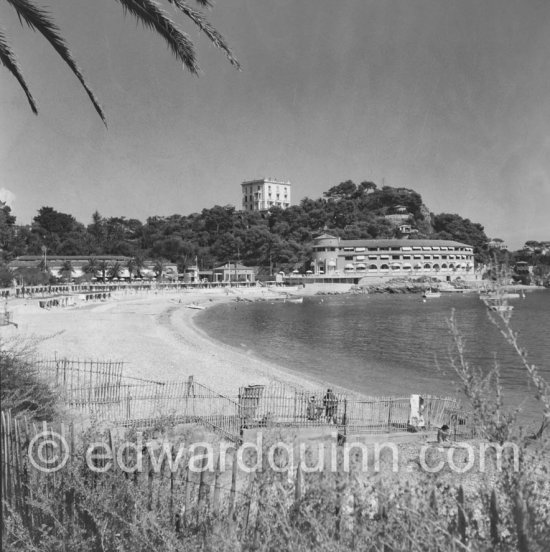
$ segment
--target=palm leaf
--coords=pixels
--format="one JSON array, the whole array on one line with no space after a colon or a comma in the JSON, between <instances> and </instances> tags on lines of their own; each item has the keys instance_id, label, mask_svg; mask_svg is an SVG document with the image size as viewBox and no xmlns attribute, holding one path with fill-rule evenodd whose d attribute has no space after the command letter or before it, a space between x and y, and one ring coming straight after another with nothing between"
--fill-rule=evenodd
<instances>
[{"instance_id":1,"label":"palm leaf","mask_svg":"<svg viewBox=\"0 0 550 552\"><path fill-rule=\"evenodd\" d=\"M231 64L240 69L240 64L234 56L222 35L209 23L201 12L194 9L184 0L166 0L171 4L175 6L183 13L192 20L216 47L224 51Z\"/></svg>"},{"instance_id":2,"label":"palm leaf","mask_svg":"<svg viewBox=\"0 0 550 552\"><path fill-rule=\"evenodd\" d=\"M75 61L73 59L71 53L62 37L60 36L58 27L53 22L45 10L35 6L28 0L5 0L13 6L16 11L21 23L25 22L31 29L40 33L50 44L65 62L78 79L85 90L95 109L106 126L106 121L105 116L95 96L87 84Z\"/></svg>"},{"instance_id":3,"label":"palm leaf","mask_svg":"<svg viewBox=\"0 0 550 552\"><path fill-rule=\"evenodd\" d=\"M37 115L38 112L36 104L24 79L14 54L8 43L4 34L0 30L0 61L12 74L16 78L26 95L32 111Z\"/></svg>"},{"instance_id":4,"label":"palm leaf","mask_svg":"<svg viewBox=\"0 0 550 552\"><path fill-rule=\"evenodd\" d=\"M122 5L124 10L129 12L135 16L144 26L154 30L165 39L168 46L177 59L181 60L186 68L193 74L198 74L199 68L196 59L195 49L191 41L187 35L179 30L158 4L153 0L116 0Z\"/></svg>"}]
</instances>

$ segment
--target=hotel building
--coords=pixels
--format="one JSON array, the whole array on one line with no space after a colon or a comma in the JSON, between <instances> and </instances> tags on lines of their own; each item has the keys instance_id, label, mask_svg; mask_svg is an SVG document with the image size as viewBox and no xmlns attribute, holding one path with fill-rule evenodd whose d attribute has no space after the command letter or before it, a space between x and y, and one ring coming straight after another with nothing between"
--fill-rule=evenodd
<instances>
[{"instance_id":1,"label":"hotel building","mask_svg":"<svg viewBox=\"0 0 550 552\"><path fill-rule=\"evenodd\" d=\"M275 206L285 209L291 205L291 183L288 181L281 181L270 178L265 178L256 180L246 181L241 184L242 188L242 209L246 211L265 211Z\"/></svg>"},{"instance_id":2,"label":"hotel building","mask_svg":"<svg viewBox=\"0 0 550 552\"><path fill-rule=\"evenodd\" d=\"M454 241L419 239L379 239L345 240L325 234L314 239L312 270L315 276L334 277L364 277L382 279L428 276L448 281L460 278L465 280L474 278L474 256L472 246Z\"/></svg>"}]
</instances>

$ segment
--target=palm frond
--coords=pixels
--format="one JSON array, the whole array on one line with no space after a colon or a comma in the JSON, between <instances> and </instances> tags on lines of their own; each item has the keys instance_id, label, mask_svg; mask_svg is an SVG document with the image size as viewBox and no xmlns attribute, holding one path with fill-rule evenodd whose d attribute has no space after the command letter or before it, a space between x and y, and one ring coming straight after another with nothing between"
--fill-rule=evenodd
<instances>
[{"instance_id":1,"label":"palm frond","mask_svg":"<svg viewBox=\"0 0 550 552\"><path fill-rule=\"evenodd\" d=\"M201 12L193 8L184 0L166 0L171 4L175 6L190 19L191 19L216 47L224 51L231 64L240 70L240 64L234 56L223 36L210 24Z\"/></svg>"},{"instance_id":2,"label":"palm frond","mask_svg":"<svg viewBox=\"0 0 550 552\"><path fill-rule=\"evenodd\" d=\"M193 74L198 74L199 68L196 59L195 49L191 41L187 35L178 29L155 0L116 0L122 5L124 10L129 12L133 15L145 26L154 30L165 39L170 49L177 59L181 60L186 68Z\"/></svg>"},{"instance_id":3,"label":"palm frond","mask_svg":"<svg viewBox=\"0 0 550 552\"><path fill-rule=\"evenodd\" d=\"M198 4L204 7L211 8L213 5L213 3L209 0L196 0Z\"/></svg>"},{"instance_id":4,"label":"palm frond","mask_svg":"<svg viewBox=\"0 0 550 552\"><path fill-rule=\"evenodd\" d=\"M71 53L62 37L60 36L58 28L51 19L48 13L43 9L36 6L28 0L5 0L14 7L22 24L24 22L33 30L40 33L50 44L65 62L78 79L85 90L95 109L106 126L106 120L103 111L93 93L87 84Z\"/></svg>"},{"instance_id":5,"label":"palm frond","mask_svg":"<svg viewBox=\"0 0 550 552\"><path fill-rule=\"evenodd\" d=\"M34 99L25 81L14 54L8 43L8 42L4 34L0 30L0 61L12 74L16 78L26 95L32 111L36 114L38 113L37 107Z\"/></svg>"}]
</instances>

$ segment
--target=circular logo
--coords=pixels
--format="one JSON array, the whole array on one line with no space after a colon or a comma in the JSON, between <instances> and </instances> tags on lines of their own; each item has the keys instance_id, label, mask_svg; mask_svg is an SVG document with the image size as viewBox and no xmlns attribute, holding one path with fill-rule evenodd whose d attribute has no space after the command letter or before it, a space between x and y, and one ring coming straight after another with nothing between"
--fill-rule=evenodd
<instances>
[{"instance_id":1,"label":"circular logo","mask_svg":"<svg viewBox=\"0 0 550 552\"><path fill-rule=\"evenodd\" d=\"M69 458L69 448L67 442L63 436L56 432L49 430L44 430L33 437L29 444L28 453L30 462L34 468L44 473L53 473L58 471L65 466Z\"/></svg>"}]
</instances>

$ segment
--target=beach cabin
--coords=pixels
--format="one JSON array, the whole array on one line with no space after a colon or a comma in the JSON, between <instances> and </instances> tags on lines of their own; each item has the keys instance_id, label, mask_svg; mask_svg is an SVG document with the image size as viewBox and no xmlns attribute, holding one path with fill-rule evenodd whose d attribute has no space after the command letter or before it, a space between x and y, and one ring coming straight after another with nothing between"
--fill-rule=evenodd
<instances>
[{"instance_id":1,"label":"beach cabin","mask_svg":"<svg viewBox=\"0 0 550 552\"><path fill-rule=\"evenodd\" d=\"M254 267L247 267L239 263L229 262L213 269L213 282L222 282L231 283L235 282L244 283L251 283L255 282L256 270Z\"/></svg>"}]
</instances>

